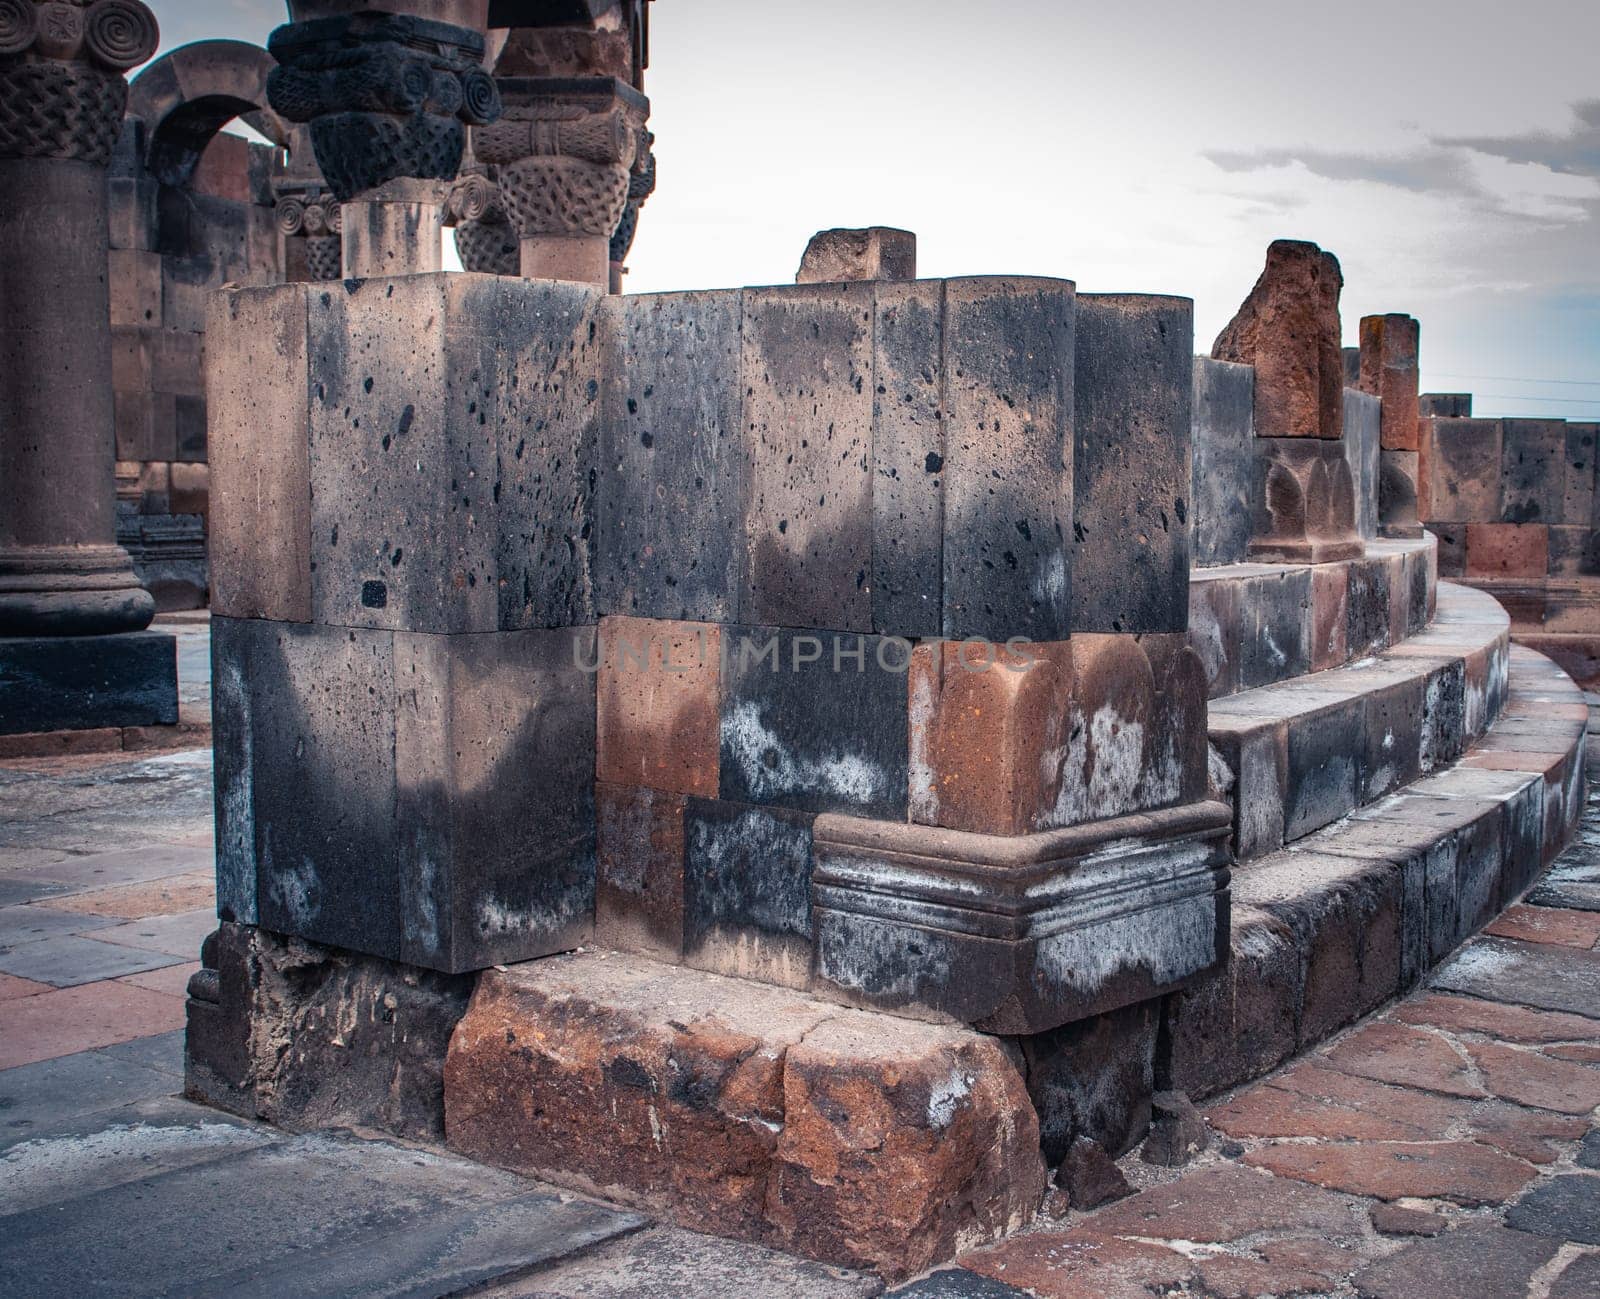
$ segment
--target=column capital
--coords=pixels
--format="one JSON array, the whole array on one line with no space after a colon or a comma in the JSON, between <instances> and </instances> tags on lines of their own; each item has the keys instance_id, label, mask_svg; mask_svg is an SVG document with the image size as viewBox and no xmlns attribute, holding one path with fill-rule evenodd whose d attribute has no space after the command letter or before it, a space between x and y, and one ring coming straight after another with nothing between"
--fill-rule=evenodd
<instances>
[{"instance_id":1,"label":"column capital","mask_svg":"<svg viewBox=\"0 0 1600 1299\"><path fill-rule=\"evenodd\" d=\"M128 91L124 73L152 56L160 40L155 14L140 0L0 0L0 159L53 158L77 160L103 166L108 163L121 130Z\"/></svg>"}]
</instances>

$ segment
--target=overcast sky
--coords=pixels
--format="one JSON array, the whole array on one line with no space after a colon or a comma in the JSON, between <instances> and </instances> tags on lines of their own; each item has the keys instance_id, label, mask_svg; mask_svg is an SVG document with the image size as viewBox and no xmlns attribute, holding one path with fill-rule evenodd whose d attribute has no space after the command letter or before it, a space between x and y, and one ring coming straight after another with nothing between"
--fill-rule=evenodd
<instances>
[{"instance_id":1,"label":"overcast sky","mask_svg":"<svg viewBox=\"0 0 1600 1299\"><path fill-rule=\"evenodd\" d=\"M1206 352L1259 273L1267 242L1277 237L1313 239L1343 261L1345 339L1353 343L1361 314L1403 310L1421 318L1424 389L1476 392L1478 413L1600 418L1600 0L1345 0L1337 5L1231 0L1208 6L1189 0L734 0L656 0L648 81L659 162L659 188L643 212L627 287L636 291L790 281L809 234L824 226L899 225L918 233L920 275L1031 273L1071 277L1083 291L1153 291L1195 298L1197 350ZM214 35L262 41L286 11L268 0L154 0L167 47Z\"/></svg>"}]
</instances>

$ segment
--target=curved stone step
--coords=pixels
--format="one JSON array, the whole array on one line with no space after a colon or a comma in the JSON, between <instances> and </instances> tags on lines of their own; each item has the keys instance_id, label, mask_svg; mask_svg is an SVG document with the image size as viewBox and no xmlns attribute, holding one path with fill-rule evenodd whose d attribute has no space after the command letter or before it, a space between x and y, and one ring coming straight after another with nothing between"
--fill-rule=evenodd
<instances>
[{"instance_id":1,"label":"curved stone step","mask_svg":"<svg viewBox=\"0 0 1600 1299\"><path fill-rule=\"evenodd\" d=\"M1417 984L1425 973L1523 893L1575 834L1584 803L1583 760L1589 710L1582 693L1550 660L1521 646L1509 651L1509 686L1500 716L1464 757L1281 851L1242 866L1232 878L1231 959L1226 969L1199 981L1169 1002L1174 1087L1207 1096L1258 1076Z\"/></svg>"},{"instance_id":2,"label":"curved stone step","mask_svg":"<svg viewBox=\"0 0 1600 1299\"><path fill-rule=\"evenodd\" d=\"M1209 697L1216 699L1341 666L1393 646L1422 631L1434 616L1437 587L1437 539L1426 534L1418 540L1369 540L1363 558L1312 565L1247 563L1192 569L1189 588L1189 640L1206 669Z\"/></svg>"},{"instance_id":3,"label":"curved stone step","mask_svg":"<svg viewBox=\"0 0 1600 1299\"><path fill-rule=\"evenodd\" d=\"M1210 701L1208 727L1219 787L1226 785L1235 811L1234 844L1237 861L1246 862L1275 851L1454 761L1494 720L1505 696L1509 620L1493 598L1448 582L1439 586L1436 616L1425 629L1383 653L1352 664Z\"/></svg>"}]
</instances>

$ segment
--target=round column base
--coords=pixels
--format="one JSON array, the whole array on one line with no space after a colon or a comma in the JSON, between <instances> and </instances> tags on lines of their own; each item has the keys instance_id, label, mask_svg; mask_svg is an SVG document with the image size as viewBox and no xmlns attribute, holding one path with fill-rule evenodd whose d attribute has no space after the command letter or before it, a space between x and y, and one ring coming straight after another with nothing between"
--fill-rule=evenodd
<instances>
[{"instance_id":1,"label":"round column base","mask_svg":"<svg viewBox=\"0 0 1600 1299\"><path fill-rule=\"evenodd\" d=\"M127 551L116 544L75 547L28 547L0 551L0 636L72 636L112 634L140 630L148 626L155 615L155 599L140 584Z\"/></svg>"}]
</instances>

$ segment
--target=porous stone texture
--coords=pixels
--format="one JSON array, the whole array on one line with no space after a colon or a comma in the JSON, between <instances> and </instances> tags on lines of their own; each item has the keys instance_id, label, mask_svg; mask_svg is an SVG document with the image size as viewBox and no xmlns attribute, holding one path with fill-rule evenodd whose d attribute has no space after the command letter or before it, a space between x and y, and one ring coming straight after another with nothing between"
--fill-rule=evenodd
<instances>
[{"instance_id":1,"label":"porous stone texture","mask_svg":"<svg viewBox=\"0 0 1600 1299\"><path fill-rule=\"evenodd\" d=\"M1207 1149L1210 1143L1209 1131L1204 1120L1186 1094L1180 1091L1163 1091L1155 1094L1151 1101L1152 1118L1150 1132L1141 1148L1140 1157L1144 1162L1161 1167L1178 1167L1186 1165Z\"/></svg>"},{"instance_id":2,"label":"porous stone texture","mask_svg":"<svg viewBox=\"0 0 1600 1299\"><path fill-rule=\"evenodd\" d=\"M1258 430L1256 442L1251 556L1262 561L1323 563L1360 556L1363 547L1358 535L1356 481L1341 444L1323 439L1262 437Z\"/></svg>"},{"instance_id":3,"label":"porous stone texture","mask_svg":"<svg viewBox=\"0 0 1600 1299\"><path fill-rule=\"evenodd\" d=\"M1237 563L1245 558L1251 534L1254 371L1252 367L1197 356L1193 360L1192 431L1192 466L1193 562L1198 566Z\"/></svg>"},{"instance_id":4,"label":"porous stone texture","mask_svg":"<svg viewBox=\"0 0 1600 1299\"><path fill-rule=\"evenodd\" d=\"M1402 314L1363 317L1360 323L1360 386L1364 392L1379 397L1382 403L1382 448L1387 451L1416 451L1418 442L1419 409L1418 392L1419 353L1419 325L1415 318Z\"/></svg>"},{"instance_id":5,"label":"porous stone texture","mask_svg":"<svg viewBox=\"0 0 1600 1299\"><path fill-rule=\"evenodd\" d=\"M1031 1101L1038 1114L1044 1158L1053 1165L1068 1160L1078 1143L1088 1140L1116 1159L1142 1140L1150 1121L1159 1015L1157 1002L1147 1002L1019 1039Z\"/></svg>"},{"instance_id":6,"label":"porous stone texture","mask_svg":"<svg viewBox=\"0 0 1600 1299\"><path fill-rule=\"evenodd\" d=\"M841 1009L785 992L598 952L485 973L444 1065L447 1139L452 1148L477 1158L661 1213L679 1223L902 1279L952 1257L957 1248L1009 1233L1033 1215L1044 1191L1037 1126L1021 1077L1000 1043L977 1034Z\"/></svg>"},{"instance_id":7,"label":"porous stone texture","mask_svg":"<svg viewBox=\"0 0 1600 1299\"><path fill-rule=\"evenodd\" d=\"M1097 1142L1081 1136L1074 1139L1054 1174L1055 1186L1067 1193L1071 1208L1079 1210L1092 1209L1133 1194L1133 1189L1114 1161Z\"/></svg>"},{"instance_id":8,"label":"porous stone texture","mask_svg":"<svg viewBox=\"0 0 1600 1299\"><path fill-rule=\"evenodd\" d=\"M48 732L94 728L169 725L179 722L176 640L168 631L146 630L101 636L65 637L0 637L0 735Z\"/></svg>"},{"instance_id":9,"label":"porous stone texture","mask_svg":"<svg viewBox=\"0 0 1600 1299\"><path fill-rule=\"evenodd\" d=\"M1244 304L1216 341L1211 358L1255 366L1255 435L1260 438L1314 438L1337 440L1342 436L1343 362L1340 344L1339 297L1343 282L1338 260L1311 243L1279 239L1268 247L1265 269Z\"/></svg>"},{"instance_id":10,"label":"porous stone texture","mask_svg":"<svg viewBox=\"0 0 1600 1299\"><path fill-rule=\"evenodd\" d=\"M444 1134L443 1064L450 1035L467 1008L474 976L449 976L280 935L253 926L224 922L202 948L203 968L190 979L185 1065L185 1095L220 1109L294 1129L373 1127L418 1140L439 1140Z\"/></svg>"},{"instance_id":11,"label":"porous stone texture","mask_svg":"<svg viewBox=\"0 0 1600 1299\"><path fill-rule=\"evenodd\" d=\"M887 227L870 227L861 229L833 229L817 232L808 242L795 278L800 284L868 280L914 280L916 276L916 236L913 232Z\"/></svg>"}]
</instances>

